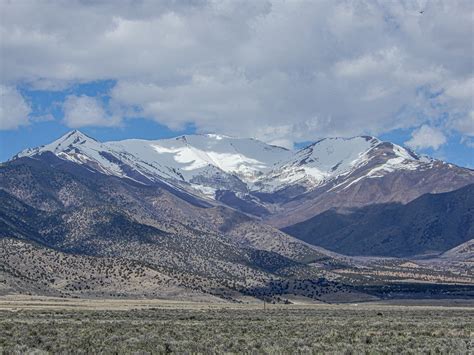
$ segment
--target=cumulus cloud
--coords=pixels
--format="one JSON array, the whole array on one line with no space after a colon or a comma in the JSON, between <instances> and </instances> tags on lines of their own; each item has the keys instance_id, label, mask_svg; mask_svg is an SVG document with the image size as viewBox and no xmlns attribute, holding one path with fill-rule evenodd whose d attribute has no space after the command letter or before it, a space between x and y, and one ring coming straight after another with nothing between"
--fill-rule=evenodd
<instances>
[{"instance_id":1,"label":"cumulus cloud","mask_svg":"<svg viewBox=\"0 0 474 355\"><path fill-rule=\"evenodd\" d=\"M474 1L462 1L331 1L300 2L296 1L152 1L87 2L71 1L4 2L1 6L4 14L0 28L2 60L1 81L11 83L22 82L40 89L60 89L74 83L105 79L117 80L110 94L110 111L100 120L96 115L105 110L100 102L82 99L90 111L88 115L69 114L64 121L70 126L118 124L118 117L146 117L176 129L191 123L200 131L215 131L231 135L252 136L271 142L291 142L309 140L328 135L380 134L394 129L436 125L471 137L470 120L473 104L472 18L474 11Z\"/></svg>"},{"instance_id":2,"label":"cumulus cloud","mask_svg":"<svg viewBox=\"0 0 474 355\"><path fill-rule=\"evenodd\" d=\"M431 148L435 150L439 149L442 145L446 143L447 139L443 132L438 129L425 125L423 125L418 129L412 132L412 136L411 139L404 143L414 149L422 149Z\"/></svg>"},{"instance_id":3,"label":"cumulus cloud","mask_svg":"<svg viewBox=\"0 0 474 355\"><path fill-rule=\"evenodd\" d=\"M4 130L15 129L23 125L27 125L29 122L28 116L32 110L29 105L22 96L15 88L10 86L0 85L0 130Z\"/></svg>"},{"instance_id":4,"label":"cumulus cloud","mask_svg":"<svg viewBox=\"0 0 474 355\"><path fill-rule=\"evenodd\" d=\"M87 96L77 96L71 95L66 98L63 108L64 112L64 123L69 127L74 128L78 128L86 126L114 126L118 125L120 121L117 117L109 115L104 108L102 102L96 98Z\"/></svg>"}]
</instances>

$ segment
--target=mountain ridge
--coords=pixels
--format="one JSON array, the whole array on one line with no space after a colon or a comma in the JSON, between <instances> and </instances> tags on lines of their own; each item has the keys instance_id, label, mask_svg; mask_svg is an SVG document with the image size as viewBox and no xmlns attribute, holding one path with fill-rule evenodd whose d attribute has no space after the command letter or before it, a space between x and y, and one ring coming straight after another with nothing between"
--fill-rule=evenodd
<instances>
[{"instance_id":1,"label":"mountain ridge","mask_svg":"<svg viewBox=\"0 0 474 355\"><path fill-rule=\"evenodd\" d=\"M213 134L179 136L175 138L155 140L130 139L102 143L74 129L52 143L39 147L25 150L13 157L10 161L23 157L38 157L49 152L61 159L85 166L97 172L132 180L145 185L164 184L197 196L203 200L214 201L258 217L279 228L302 221L333 207L358 207L372 203L395 202L406 203L424 193L449 191L474 182L474 171L420 155L408 149L389 142L384 142L372 136L360 136L348 138L324 138L295 151L267 144L252 138L238 138ZM412 183L416 180L429 182L423 185Z\"/></svg>"}]
</instances>

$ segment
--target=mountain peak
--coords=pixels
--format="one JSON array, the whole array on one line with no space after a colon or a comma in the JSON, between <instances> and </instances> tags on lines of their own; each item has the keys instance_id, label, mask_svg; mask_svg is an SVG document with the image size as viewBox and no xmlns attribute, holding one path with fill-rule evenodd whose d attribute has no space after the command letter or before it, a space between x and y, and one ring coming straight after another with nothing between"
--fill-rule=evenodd
<instances>
[{"instance_id":1,"label":"mountain peak","mask_svg":"<svg viewBox=\"0 0 474 355\"><path fill-rule=\"evenodd\" d=\"M79 147L90 146L94 147L101 144L101 143L76 129L68 132L56 140L49 144L45 145L35 148L31 148L24 150L16 155L12 159L40 154L48 151L56 154L69 151Z\"/></svg>"},{"instance_id":2,"label":"mountain peak","mask_svg":"<svg viewBox=\"0 0 474 355\"><path fill-rule=\"evenodd\" d=\"M70 131L62 136L56 141L67 141L74 140L72 141L82 140L98 142L97 140L91 137L76 129Z\"/></svg>"},{"instance_id":3,"label":"mountain peak","mask_svg":"<svg viewBox=\"0 0 474 355\"><path fill-rule=\"evenodd\" d=\"M41 150L46 150L54 152L59 152L72 149L74 147L76 148L86 146L95 146L101 143L78 130L72 130L50 144L45 146L41 147Z\"/></svg>"}]
</instances>

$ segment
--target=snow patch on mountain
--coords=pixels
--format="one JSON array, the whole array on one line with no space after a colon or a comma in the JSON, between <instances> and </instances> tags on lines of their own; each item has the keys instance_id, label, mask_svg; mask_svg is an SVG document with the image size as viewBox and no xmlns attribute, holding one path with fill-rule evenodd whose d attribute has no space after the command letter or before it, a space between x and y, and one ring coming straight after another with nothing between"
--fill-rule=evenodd
<instances>
[{"instance_id":1,"label":"snow patch on mountain","mask_svg":"<svg viewBox=\"0 0 474 355\"><path fill-rule=\"evenodd\" d=\"M238 139L225 136L209 134L210 135L196 135L184 136L173 139L168 139L152 141L140 140L128 140L104 143L113 150L129 153L153 166L164 166L173 171L177 171L186 181L200 174L205 167L212 166L227 174L234 174L245 181L252 181L260 174L272 168L275 163L290 156L291 152L279 147L270 146L253 139Z\"/></svg>"},{"instance_id":2,"label":"snow patch on mountain","mask_svg":"<svg viewBox=\"0 0 474 355\"><path fill-rule=\"evenodd\" d=\"M353 138L329 138L320 140L297 152L292 159L279 166L275 169L266 177L259 182L261 190L268 192L284 187L285 185L299 183L309 188L318 186L331 179L348 173L357 167L367 163L369 159L367 152L381 142L377 139L372 137L355 137Z\"/></svg>"}]
</instances>

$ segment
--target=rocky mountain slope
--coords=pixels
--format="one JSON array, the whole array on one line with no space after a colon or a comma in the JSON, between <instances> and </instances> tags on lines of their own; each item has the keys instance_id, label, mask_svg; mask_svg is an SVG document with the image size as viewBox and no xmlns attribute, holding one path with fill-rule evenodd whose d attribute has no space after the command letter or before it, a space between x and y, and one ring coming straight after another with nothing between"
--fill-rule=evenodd
<instances>
[{"instance_id":1,"label":"rocky mountain slope","mask_svg":"<svg viewBox=\"0 0 474 355\"><path fill-rule=\"evenodd\" d=\"M220 206L210 205L182 191L173 189L165 184L144 185L130 179L124 179L90 170L84 165L62 160L52 154L46 154L39 159L21 158L2 165L0 169L0 238L14 239L40 247L75 256L126 260L136 262L173 281L175 286L190 291L217 296L226 299L237 299L243 295L254 296L265 294L270 286L273 291L280 280L317 279L325 276L324 265L329 269L340 261L331 254L300 241L236 211ZM318 261L323 268L313 268L309 263Z\"/></svg>"},{"instance_id":2,"label":"rocky mountain slope","mask_svg":"<svg viewBox=\"0 0 474 355\"><path fill-rule=\"evenodd\" d=\"M436 194L426 194L404 205L399 203L377 204L356 209L333 209L324 212L308 220L283 229L283 231L311 244L320 246L346 255L370 255L403 257L421 254L439 254L468 241L474 238L474 185L469 185L451 192Z\"/></svg>"}]
</instances>

